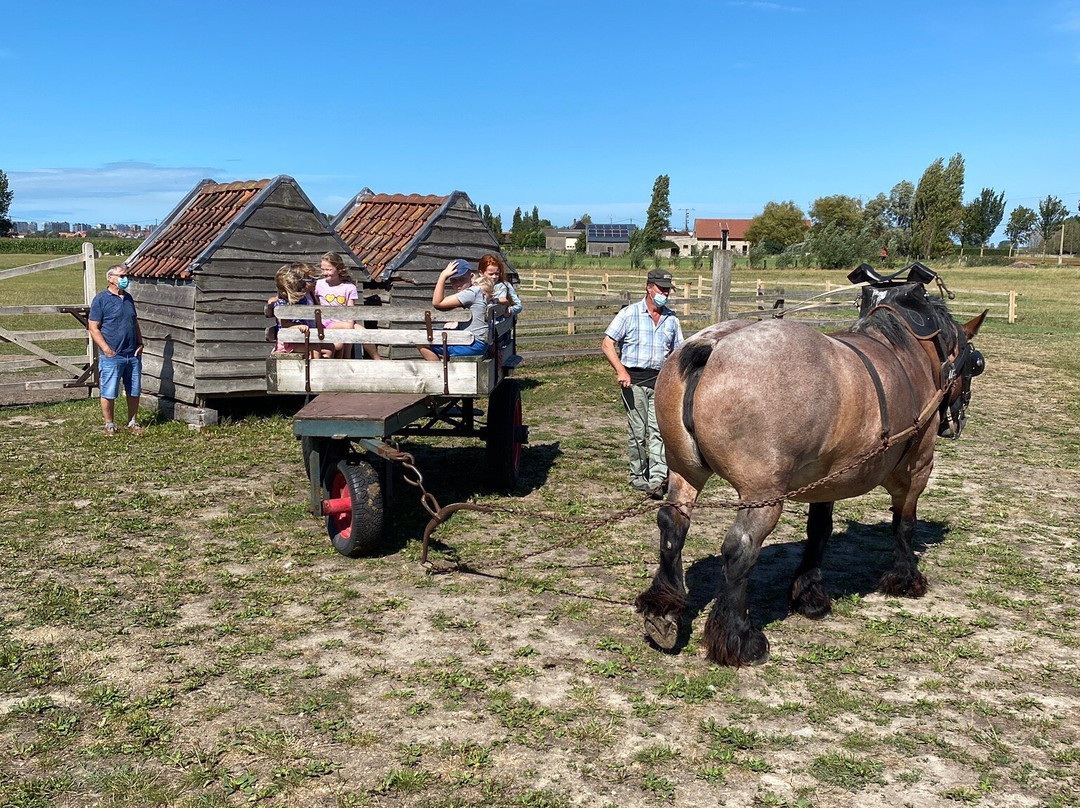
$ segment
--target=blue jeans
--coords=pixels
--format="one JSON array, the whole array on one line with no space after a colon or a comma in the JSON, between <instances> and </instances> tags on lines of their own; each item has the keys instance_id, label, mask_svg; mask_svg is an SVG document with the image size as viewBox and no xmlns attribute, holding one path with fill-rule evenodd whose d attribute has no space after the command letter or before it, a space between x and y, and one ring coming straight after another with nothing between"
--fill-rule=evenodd
<instances>
[{"instance_id":1,"label":"blue jeans","mask_svg":"<svg viewBox=\"0 0 1080 808\"><path fill-rule=\"evenodd\" d=\"M447 346L447 354L449 358L468 356L481 356L487 354L488 345L484 342L479 340L475 340L472 344L466 346L460 345L453 345ZM431 345L430 348L438 357L442 355L442 345Z\"/></svg>"},{"instance_id":2,"label":"blue jeans","mask_svg":"<svg viewBox=\"0 0 1080 808\"><path fill-rule=\"evenodd\" d=\"M128 357L117 355L110 357L101 354L98 358L98 365L100 380L100 398L112 400L116 399L122 381L126 394L134 398L141 396L141 357L136 356Z\"/></svg>"}]
</instances>

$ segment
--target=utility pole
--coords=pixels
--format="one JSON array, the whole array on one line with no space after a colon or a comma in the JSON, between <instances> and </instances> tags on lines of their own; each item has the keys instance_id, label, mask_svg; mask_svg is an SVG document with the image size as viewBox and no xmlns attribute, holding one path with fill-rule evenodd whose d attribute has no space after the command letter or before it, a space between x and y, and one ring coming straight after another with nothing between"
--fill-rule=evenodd
<instances>
[{"instance_id":1,"label":"utility pole","mask_svg":"<svg viewBox=\"0 0 1080 808\"><path fill-rule=\"evenodd\" d=\"M696 209L690 208L679 208L680 211L684 212L684 231L689 234L689 214Z\"/></svg>"}]
</instances>

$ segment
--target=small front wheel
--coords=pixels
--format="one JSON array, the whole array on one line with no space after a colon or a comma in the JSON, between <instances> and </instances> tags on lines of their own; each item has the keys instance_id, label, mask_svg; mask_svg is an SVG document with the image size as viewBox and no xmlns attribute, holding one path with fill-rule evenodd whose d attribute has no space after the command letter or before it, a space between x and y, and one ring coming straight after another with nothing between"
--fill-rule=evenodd
<instances>
[{"instance_id":1,"label":"small front wheel","mask_svg":"<svg viewBox=\"0 0 1080 808\"><path fill-rule=\"evenodd\" d=\"M383 492L378 472L371 464L363 460L342 459L328 467L324 483L326 498L321 505L326 518L326 528L332 544L339 553L352 558L373 554L380 549L383 539Z\"/></svg>"}]
</instances>

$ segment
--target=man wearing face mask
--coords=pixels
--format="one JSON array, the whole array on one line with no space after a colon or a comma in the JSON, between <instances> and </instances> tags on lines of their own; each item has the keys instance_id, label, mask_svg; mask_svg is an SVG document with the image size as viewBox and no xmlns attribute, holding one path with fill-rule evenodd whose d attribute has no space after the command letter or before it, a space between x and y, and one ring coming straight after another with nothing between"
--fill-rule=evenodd
<instances>
[{"instance_id":1,"label":"man wearing face mask","mask_svg":"<svg viewBox=\"0 0 1080 808\"><path fill-rule=\"evenodd\" d=\"M88 321L89 333L99 351L98 362L101 407L105 422L105 435L114 436L117 429L114 420L115 402L122 381L126 394L129 420L127 424L128 431L142 433L137 417L141 388L141 357L143 350L143 342L133 299L125 290L129 283L126 268L120 264L109 268L106 275L108 287L95 296L91 304Z\"/></svg>"},{"instance_id":2,"label":"man wearing face mask","mask_svg":"<svg viewBox=\"0 0 1080 808\"><path fill-rule=\"evenodd\" d=\"M616 372L628 418L628 448L631 486L657 499L666 491L668 470L664 448L655 417L654 394L655 380L664 361L683 341L681 326L675 312L666 306L668 295L672 288L672 274L666 270L654 269L647 274L646 294L643 300L625 307L617 314L605 332L601 347L604 355Z\"/></svg>"}]
</instances>

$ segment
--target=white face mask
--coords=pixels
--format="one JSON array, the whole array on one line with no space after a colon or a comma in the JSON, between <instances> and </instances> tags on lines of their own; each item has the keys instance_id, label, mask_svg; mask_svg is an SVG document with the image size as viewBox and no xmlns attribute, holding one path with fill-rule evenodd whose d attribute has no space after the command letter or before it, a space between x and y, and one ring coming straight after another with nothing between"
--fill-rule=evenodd
<instances>
[{"instance_id":1,"label":"white face mask","mask_svg":"<svg viewBox=\"0 0 1080 808\"><path fill-rule=\"evenodd\" d=\"M652 300L656 306L661 307L665 305L668 300L668 295L660 293L653 296Z\"/></svg>"}]
</instances>

